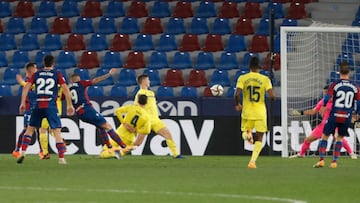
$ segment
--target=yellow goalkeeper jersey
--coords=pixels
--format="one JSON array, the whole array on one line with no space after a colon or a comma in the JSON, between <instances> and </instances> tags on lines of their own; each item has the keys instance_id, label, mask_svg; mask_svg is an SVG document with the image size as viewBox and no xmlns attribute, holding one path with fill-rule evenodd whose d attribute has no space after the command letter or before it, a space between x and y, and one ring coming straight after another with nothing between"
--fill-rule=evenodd
<instances>
[{"instance_id":1,"label":"yellow goalkeeper jersey","mask_svg":"<svg viewBox=\"0 0 360 203\"><path fill-rule=\"evenodd\" d=\"M151 126L150 121L148 114L145 110L145 109L138 105L125 105L115 110L115 114L118 118L121 123L125 123L130 125L135 128L137 133L145 134L149 134L151 130Z\"/></svg>"},{"instance_id":2,"label":"yellow goalkeeper jersey","mask_svg":"<svg viewBox=\"0 0 360 203\"><path fill-rule=\"evenodd\" d=\"M145 104L145 109L147 112L149 116L152 120L159 119L159 116L155 94L153 91L144 89L139 89L135 97L134 104L137 104L138 96L138 95L143 94L147 96L148 97L147 102L146 106Z\"/></svg>"}]
</instances>

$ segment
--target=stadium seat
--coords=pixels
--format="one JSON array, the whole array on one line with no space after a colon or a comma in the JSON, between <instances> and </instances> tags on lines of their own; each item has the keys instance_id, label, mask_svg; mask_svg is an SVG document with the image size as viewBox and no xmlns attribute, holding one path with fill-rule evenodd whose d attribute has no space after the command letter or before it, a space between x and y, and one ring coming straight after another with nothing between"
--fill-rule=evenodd
<instances>
[{"instance_id":1,"label":"stadium seat","mask_svg":"<svg viewBox=\"0 0 360 203\"><path fill-rule=\"evenodd\" d=\"M275 71L280 70L281 66L280 61L280 54L275 54L274 59L273 68ZM269 70L270 68L270 63L271 55L272 54L268 53L265 60L263 68L265 70Z\"/></svg>"},{"instance_id":2,"label":"stadium seat","mask_svg":"<svg viewBox=\"0 0 360 203\"><path fill-rule=\"evenodd\" d=\"M340 75L339 72L335 71L331 71L330 74L329 79L329 83L333 82L340 79Z\"/></svg>"},{"instance_id":3,"label":"stadium seat","mask_svg":"<svg viewBox=\"0 0 360 203\"><path fill-rule=\"evenodd\" d=\"M215 34L222 35L229 34L231 33L231 29L229 20L226 18L215 18L213 25L212 32L210 33Z\"/></svg>"},{"instance_id":4,"label":"stadium seat","mask_svg":"<svg viewBox=\"0 0 360 203\"><path fill-rule=\"evenodd\" d=\"M254 2L246 2L244 8L242 17L243 16L244 18L248 18L252 19L257 18L261 18L262 16L261 8L260 7L260 3Z\"/></svg>"},{"instance_id":5,"label":"stadium seat","mask_svg":"<svg viewBox=\"0 0 360 203\"><path fill-rule=\"evenodd\" d=\"M158 51L165 52L170 51L177 50L177 46L175 36L173 35L166 34L162 34L159 39L158 46L157 44L156 50Z\"/></svg>"},{"instance_id":6,"label":"stadium seat","mask_svg":"<svg viewBox=\"0 0 360 203\"><path fill-rule=\"evenodd\" d=\"M65 81L69 81L68 76L65 69L57 69L57 71L59 71L63 76L65 80Z\"/></svg>"},{"instance_id":7,"label":"stadium seat","mask_svg":"<svg viewBox=\"0 0 360 203\"><path fill-rule=\"evenodd\" d=\"M116 68L121 68L122 66L122 62L120 52L107 51L104 56L103 61L101 64L101 68L105 69Z\"/></svg>"},{"instance_id":8,"label":"stadium seat","mask_svg":"<svg viewBox=\"0 0 360 203\"><path fill-rule=\"evenodd\" d=\"M13 16L18 17L25 18L34 16L35 12L34 13L33 5L31 1L18 1L17 6L16 4L15 13L14 11Z\"/></svg>"},{"instance_id":9,"label":"stadium seat","mask_svg":"<svg viewBox=\"0 0 360 203\"><path fill-rule=\"evenodd\" d=\"M89 97L104 97L105 95L104 90L102 86L92 85L93 86L89 86L87 90L87 92Z\"/></svg>"},{"instance_id":10,"label":"stadium seat","mask_svg":"<svg viewBox=\"0 0 360 203\"><path fill-rule=\"evenodd\" d=\"M269 45L268 41L267 36L259 35L254 35L252 38L251 43L248 49L249 52L264 52L269 51Z\"/></svg>"},{"instance_id":11,"label":"stadium seat","mask_svg":"<svg viewBox=\"0 0 360 203\"><path fill-rule=\"evenodd\" d=\"M148 75L151 85L152 86L156 86L161 85L161 81L160 76L158 70L154 69L145 69L143 73L147 75Z\"/></svg>"},{"instance_id":12,"label":"stadium seat","mask_svg":"<svg viewBox=\"0 0 360 203\"><path fill-rule=\"evenodd\" d=\"M0 84L10 85L14 85L18 84L16 79L16 75L19 74L20 74L20 70L16 68L6 68L4 72L2 81L0 81Z\"/></svg>"},{"instance_id":13,"label":"stadium seat","mask_svg":"<svg viewBox=\"0 0 360 203\"><path fill-rule=\"evenodd\" d=\"M54 20L52 27L50 31L50 33L55 34L62 34L71 33L71 31L70 20L68 18L60 17L56 17Z\"/></svg>"},{"instance_id":14,"label":"stadium seat","mask_svg":"<svg viewBox=\"0 0 360 203\"><path fill-rule=\"evenodd\" d=\"M94 28L92 23L93 23L91 18L79 17L76 21L75 26L73 30L73 33L80 34L87 34L92 33L94 32Z\"/></svg>"},{"instance_id":15,"label":"stadium seat","mask_svg":"<svg viewBox=\"0 0 360 203\"><path fill-rule=\"evenodd\" d=\"M287 18L283 19L281 25L279 26L298 26L298 21L295 19L285 19Z\"/></svg>"},{"instance_id":16,"label":"stadium seat","mask_svg":"<svg viewBox=\"0 0 360 203\"><path fill-rule=\"evenodd\" d=\"M0 67L7 67L8 65L8 61L7 57L6 52L2 51L0 51Z\"/></svg>"},{"instance_id":17,"label":"stadium seat","mask_svg":"<svg viewBox=\"0 0 360 203\"><path fill-rule=\"evenodd\" d=\"M175 8L173 12L173 17L182 18L184 18L193 17L193 13L192 6L191 2L179 1L176 4Z\"/></svg>"},{"instance_id":18,"label":"stadium seat","mask_svg":"<svg viewBox=\"0 0 360 203\"><path fill-rule=\"evenodd\" d=\"M182 86L180 93L180 97L198 97L197 88L195 87L188 86L184 86L183 88Z\"/></svg>"},{"instance_id":19,"label":"stadium seat","mask_svg":"<svg viewBox=\"0 0 360 203\"><path fill-rule=\"evenodd\" d=\"M229 2L224 2L220 8L219 17L222 18L232 18L239 17L239 11L236 2L232 2L228 1Z\"/></svg>"},{"instance_id":20,"label":"stadium seat","mask_svg":"<svg viewBox=\"0 0 360 203\"><path fill-rule=\"evenodd\" d=\"M51 52L47 51L40 50L36 52L35 57L35 62L37 66L38 67L42 67L43 65L43 60L44 56L51 54ZM59 61L56 62L59 63Z\"/></svg>"},{"instance_id":21,"label":"stadium seat","mask_svg":"<svg viewBox=\"0 0 360 203\"><path fill-rule=\"evenodd\" d=\"M166 52L162 52L154 51L156 52L152 52L150 57L149 61L146 66L147 69L159 69L168 68L168 62Z\"/></svg>"},{"instance_id":22,"label":"stadium seat","mask_svg":"<svg viewBox=\"0 0 360 203\"><path fill-rule=\"evenodd\" d=\"M280 34L277 34L274 38L274 52L276 53L280 53Z\"/></svg>"},{"instance_id":23,"label":"stadium seat","mask_svg":"<svg viewBox=\"0 0 360 203\"><path fill-rule=\"evenodd\" d=\"M110 92L109 96L116 97L126 97L128 96L127 89L125 86L113 85L110 91Z\"/></svg>"},{"instance_id":24,"label":"stadium seat","mask_svg":"<svg viewBox=\"0 0 360 203\"><path fill-rule=\"evenodd\" d=\"M41 50L48 51L53 51L58 50L63 48L61 47L63 47L61 42L60 35L56 34L53 34L49 33L47 34L46 34L43 45L41 48Z\"/></svg>"},{"instance_id":25,"label":"stadium seat","mask_svg":"<svg viewBox=\"0 0 360 203\"><path fill-rule=\"evenodd\" d=\"M0 18L8 17L12 15L12 11L10 5L11 4L7 1L0 1Z\"/></svg>"},{"instance_id":26,"label":"stadium seat","mask_svg":"<svg viewBox=\"0 0 360 203\"><path fill-rule=\"evenodd\" d=\"M339 64L344 61L348 62L351 69L352 70L356 69L355 68L355 62L354 57L352 53L341 53L337 56L336 63L336 64L340 65Z\"/></svg>"},{"instance_id":27,"label":"stadium seat","mask_svg":"<svg viewBox=\"0 0 360 203\"><path fill-rule=\"evenodd\" d=\"M229 87L226 93L226 97L231 98L233 98L235 94L236 88L234 87Z\"/></svg>"},{"instance_id":28,"label":"stadium seat","mask_svg":"<svg viewBox=\"0 0 360 203\"><path fill-rule=\"evenodd\" d=\"M213 97L210 87L206 87L203 91L203 95L201 96L206 97Z\"/></svg>"},{"instance_id":29,"label":"stadium seat","mask_svg":"<svg viewBox=\"0 0 360 203\"><path fill-rule=\"evenodd\" d=\"M191 22L189 32L187 33L191 34L195 34L197 35L204 34L208 34L209 32L209 28L207 24L207 20L206 18L194 17Z\"/></svg>"},{"instance_id":30,"label":"stadium seat","mask_svg":"<svg viewBox=\"0 0 360 203\"><path fill-rule=\"evenodd\" d=\"M194 66L195 69L200 70L204 70L211 69L215 67L214 57L212 53L210 52L199 52L197 56L196 62Z\"/></svg>"},{"instance_id":31,"label":"stadium seat","mask_svg":"<svg viewBox=\"0 0 360 203\"><path fill-rule=\"evenodd\" d=\"M121 86L130 86L135 85L137 84L136 77L136 73L134 69L121 69L121 70L119 74L118 83L117 81L116 85Z\"/></svg>"},{"instance_id":32,"label":"stadium seat","mask_svg":"<svg viewBox=\"0 0 360 203\"><path fill-rule=\"evenodd\" d=\"M73 52L69 51L60 51L57 58L57 63L56 61L55 67L58 69L66 69L74 67L76 67L76 63L75 54Z\"/></svg>"},{"instance_id":33,"label":"stadium seat","mask_svg":"<svg viewBox=\"0 0 360 203\"><path fill-rule=\"evenodd\" d=\"M86 1L85 5L81 14L82 17L94 18L95 17L101 17L102 15L102 11L100 2L95 0L88 0L90 1Z\"/></svg>"},{"instance_id":34,"label":"stadium seat","mask_svg":"<svg viewBox=\"0 0 360 203\"><path fill-rule=\"evenodd\" d=\"M174 97L174 91L173 87L165 86L159 86L156 92L157 97Z\"/></svg>"},{"instance_id":35,"label":"stadium seat","mask_svg":"<svg viewBox=\"0 0 360 203\"><path fill-rule=\"evenodd\" d=\"M120 34L115 34L113 38L112 42L109 48L112 51L124 51L129 50L131 49L131 45L130 41L129 36L125 34L126 35Z\"/></svg>"},{"instance_id":36,"label":"stadium seat","mask_svg":"<svg viewBox=\"0 0 360 203\"><path fill-rule=\"evenodd\" d=\"M36 34L40 34L47 33L48 31L48 27L46 18L38 17L33 17L30 24L30 29L29 27L28 33Z\"/></svg>"},{"instance_id":37,"label":"stadium seat","mask_svg":"<svg viewBox=\"0 0 360 203\"><path fill-rule=\"evenodd\" d=\"M64 50L69 51L76 51L85 50L86 48L84 39L83 35L79 34L78 34L73 33L69 35L67 39L66 45L64 46Z\"/></svg>"},{"instance_id":38,"label":"stadium seat","mask_svg":"<svg viewBox=\"0 0 360 203\"><path fill-rule=\"evenodd\" d=\"M114 79L111 75L111 77L109 77L106 79L98 83L97 85L102 86L113 85L114 83ZM104 69L100 68L99 70L98 68L95 74L95 77L103 76L104 75L110 72L109 71L108 69Z\"/></svg>"},{"instance_id":39,"label":"stadium seat","mask_svg":"<svg viewBox=\"0 0 360 203\"><path fill-rule=\"evenodd\" d=\"M107 7L105 13L102 15L105 17L116 18L125 16L125 12L122 1L109 1L107 5Z\"/></svg>"},{"instance_id":40,"label":"stadium seat","mask_svg":"<svg viewBox=\"0 0 360 203\"><path fill-rule=\"evenodd\" d=\"M236 34L245 35L249 35L254 34L254 29L252 24L252 20L251 19L243 18L239 18L237 21L234 32L232 33Z\"/></svg>"},{"instance_id":41,"label":"stadium seat","mask_svg":"<svg viewBox=\"0 0 360 203\"><path fill-rule=\"evenodd\" d=\"M83 80L90 80L91 78L90 79L90 74L88 70L86 69L77 68L73 70L73 73L75 73L79 75L82 81Z\"/></svg>"},{"instance_id":42,"label":"stadium seat","mask_svg":"<svg viewBox=\"0 0 360 203\"><path fill-rule=\"evenodd\" d=\"M345 53L360 53L360 44L359 37L358 35L354 35L348 34L348 36L344 43L342 47L342 52Z\"/></svg>"},{"instance_id":43,"label":"stadium seat","mask_svg":"<svg viewBox=\"0 0 360 203\"><path fill-rule=\"evenodd\" d=\"M141 68L145 68L145 63L144 54L141 52L132 51L128 53L127 59L125 65L124 63L124 68L137 69Z\"/></svg>"},{"instance_id":44,"label":"stadium seat","mask_svg":"<svg viewBox=\"0 0 360 203\"><path fill-rule=\"evenodd\" d=\"M189 34L184 34L182 40L181 46L180 46L179 50L183 52L194 51L200 50L200 46L198 37L197 35Z\"/></svg>"},{"instance_id":45,"label":"stadium seat","mask_svg":"<svg viewBox=\"0 0 360 203\"><path fill-rule=\"evenodd\" d=\"M8 23L5 32L12 34L17 34L26 32L25 24L24 23L24 19L20 17L10 17L8 21Z\"/></svg>"},{"instance_id":46,"label":"stadium seat","mask_svg":"<svg viewBox=\"0 0 360 203\"><path fill-rule=\"evenodd\" d=\"M78 7L78 3L77 1L69 0L64 0L61 6L61 7L60 11L58 15L60 17L69 17L67 18L73 17L81 15L80 14Z\"/></svg>"},{"instance_id":47,"label":"stadium seat","mask_svg":"<svg viewBox=\"0 0 360 203\"><path fill-rule=\"evenodd\" d=\"M36 16L40 17L44 17L44 18L57 16L57 14L56 7L54 2L49 0L45 0L47 1L41 1L41 2L37 10L36 15Z\"/></svg>"},{"instance_id":48,"label":"stadium seat","mask_svg":"<svg viewBox=\"0 0 360 203\"><path fill-rule=\"evenodd\" d=\"M0 51L7 51L16 49L17 47L15 39L15 36L12 34L6 33L2 33L0 36Z\"/></svg>"},{"instance_id":49,"label":"stadium seat","mask_svg":"<svg viewBox=\"0 0 360 203\"><path fill-rule=\"evenodd\" d=\"M242 63L240 69L243 70L249 70L249 66L250 60L252 57L256 57L259 58L259 54L257 53L246 52L243 57Z\"/></svg>"},{"instance_id":50,"label":"stadium seat","mask_svg":"<svg viewBox=\"0 0 360 203\"><path fill-rule=\"evenodd\" d=\"M243 75L247 73L249 73L249 69L245 70L239 70L235 73L233 83L232 81L231 87L236 87L238 79L241 75Z\"/></svg>"},{"instance_id":51,"label":"stadium seat","mask_svg":"<svg viewBox=\"0 0 360 203\"><path fill-rule=\"evenodd\" d=\"M162 83L163 86L176 87L180 86L184 86L184 81L183 74L182 70L170 69L168 70L167 70L164 81Z\"/></svg>"},{"instance_id":52,"label":"stadium seat","mask_svg":"<svg viewBox=\"0 0 360 203\"><path fill-rule=\"evenodd\" d=\"M196 9L195 17L199 17L203 18L214 17L216 16L215 4L213 2L209 1L201 1L199 6L197 10Z\"/></svg>"},{"instance_id":53,"label":"stadium seat","mask_svg":"<svg viewBox=\"0 0 360 203\"><path fill-rule=\"evenodd\" d=\"M101 34L92 34L90 38L90 40L87 46L87 50L92 51L98 51L107 50L108 48L106 37L105 35Z\"/></svg>"},{"instance_id":54,"label":"stadium seat","mask_svg":"<svg viewBox=\"0 0 360 203\"><path fill-rule=\"evenodd\" d=\"M170 8L169 7L169 3L165 1L155 1L153 5L152 9L149 16L152 17L158 18L162 18L171 16Z\"/></svg>"},{"instance_id":55,"label":"stadium seat","mask_svg":"<svg viewBox=\"0 0 360 203\"><path fill-rule=\"evenodd\" d=\"M15 51L12 58L12 62L10 63L8 67L13 68L24 68L25 64L29 62L30 61L29 57L29 53L26 51L22 51L18 50L16 51Z\"/></svg>"},{"instance_id":56,"label":"stadium seat","mask_svg":"<svg viewBox=\"0 0 360 203\"><path fill-rule=\"evenodd\" d=\"M101 66L98 58L97 52L93 51L84 51L81 56L80 61L78 65L79 69L80 68L90 69Z\"/></svg>"},{"instance_id":57,"label":"stadium seat","mask_svg":"<svg viewBox=\"0 0 360 203\"><path fill-rule=\"evenodd\" d=\"M210 86L212 86L216 84L219 84L223 86L230 86L231 83L230 80L228 73L226 70L223 70L215 69L211 77L211 81L209 85Z\"/></svg>"},{"instance_id":58,"label":"stadium seat","mask_svg":"<svg viewBox=\"0 0 360 203\"><path fill-rule=\"evenodd\" d=\"M176 35L180 34L184 34L186 32L185 29L184 20L181 18L169 18L166 29L165 33L170 34Z\"/></svg>"},{"instance_id":59,"label":"stadium seat","mask_svg":"<svg viewBox=\"0 0 360 203\"><path fill-rule=\"evenodd\" d=\"M269 36L270 34L270 20L266 18L262 18L259 23L258 29L257 30L255 34L258 35L262 35ZM277 29L274 29L274 34L277 34Z\"/></svg>"},{"instance_id":60,"label":"stadium seat","mask_svg":"<svg viewBox=\"0 0 360 203\"><path fill-rule=\"evenodd\" d=\"M110 34L118 32L116 27L114 18L106 17L101 17L98 25L96 33L103 34Z\"/></svg>"},{"instance_id":61,"label":"stadium seat","mask_svg":"<svg viewBox=\"0 0 360 203\"><path fill-rule=\"evenodd\" d=\"M189 52L175 52L173 59L173 63L169 66L174 69L182 69L191 68L192 66L191 60Z\"/></svg>"},{"instance_id":62,"label":"stadium seat","mask_svg":"<svg viewBox=\"0 0 360 203\"><path fill-rule=\"evenodd\" d=\"M143 34L151 34L149 35L159 34L163 33L163 29L162 27L160 18L158 18L148 17L145 21L142 31Z\"/></svg>"},{"instance_id":63,"label":"stadium seat","mask_svg":"<svg viewBox=\"0 0 360 203\"><path fill-rule=\"evenodd\" d=\"M212 34L208 34L206 37L204 45L205 46L201 49L204 51L209 52L213 52L220 51L224 50L224 45L223 47L222 39L221 35Z\"/></svg>"},{"instance_id":64,"label":"stadium seat","mask_svg":"<svg viewBox=\"0 0 360 203\"><path fill-rule=\"evenodd\" d=\"M236 53L224 52L222 52L220 57L219 64L217 66L218 69L223 70L237 69L239 66L237 59Z\"/></svg>"},{"instance_id":65,"label":"stadium seat","mask_svg":"<svg viewBox=\"0 0 360 203\"><path fill-rule=\"evenodd\" d=\"M283 4L281 3L273 2L269 2L265 12L263 16L263 18L270 18L270 13L272 9L274 12L274 18L277 19L284 18Z\"/></svg>"},{"instance_id":66,"label":"stadium seat","mask_svg":"<svg viewBox=\"0 0 360 203\"><path fill-rule=\"evenodd\" d=\"M0 96L12 96L11 87L12 86L3 84L1 85L0 86Z\"/></svg>"},{"instance_id":67,"label":"stadium seat","mask_svg":"<svg viewBox=\"0 0 360 203\"><path fill-rule=\"evenodd\" d=\"M18 49L22 51L30 51L34 50L39 49L39 43L38 38L36 34L25 33L22 37L21 42L21 43Z\"/></svg>"},{"instance_id":68,"label":"stadium seat","mask_svg":"<svg viewBox=\"0 0 360 203\"><path fill-rule=\"evenodd\" d=\"M128 7L127 16L130 17L137 18L146 17L148 16L148 12L146 6L146 2L136 1L132 1L129 8Z\"/></svg>"},{"instance_id":69,"label":"stadium seat","mask_svg":"<svg viewBox=\"0 0 360 203\"><path fill-rule=\"evenodd\" d=\"M137 18L125 17L124 17L120 26L120 28L119 33L124 34L132 34L139 33L140 30L139 27Z\"/></svg>"},{"instance_id":70,"label":"stadium seat","mask_svg":"<svg viewBox=\"0 0 360 203\"><path fill-rule=\"evenodd\" d=\"M154 49L154 47L152 39L152 35L146 34L139 34L136 39L135 41L135 45L133 46L133 50L136 51L140 52L145 51L149 51Z\"/></svg>"},{"instance_id":71,"label":"stadium seat","mask_svg":"<svg viewBox=\"0 0 360 203\"><path fill-rule=\"evenodd\" d=\"M302 3L296 2L298 1L294 1L291 3L290 4L289 9L286 18L293 19L302 19L307 18L308 15L306 9L305 10L305 5Z\"/></svg>"},{"instance_id":72,"label":"stadium seat","mask_svg":"<svg viewBox=\"0 0 360 203\"><path fill-rule=\"evenodd\" d=\"M207 86L208 84L205 71L203 70L198 70L192 69L189 74L189 78L186 84L184 85L189 86L196 87Z\"/></svg>"},{"instance_id":73,"label":"stadium seat","mask_svg":"<svg viewBox=\"0 0 360 203\"><path fill-rule=\"evenodd\" d=\"M246 46L245 37L242 35L241 35L234 34L230 35L227 46L225 47L225 51L228 52L236 52L245 51L247 47Z\"/></svg>"}]
</instances>

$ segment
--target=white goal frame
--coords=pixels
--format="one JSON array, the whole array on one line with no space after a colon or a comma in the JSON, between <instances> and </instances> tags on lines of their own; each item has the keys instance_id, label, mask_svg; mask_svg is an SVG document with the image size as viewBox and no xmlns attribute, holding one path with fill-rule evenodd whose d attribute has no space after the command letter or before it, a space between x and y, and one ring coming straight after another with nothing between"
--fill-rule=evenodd
<instances>
[{"instance_id":1,"label":"white goal frame","mask_svg":"<svg viewBox=\"0 0 360 203\"><path fill-rule=\"evenodd\" d=\"M360 27L330 26L323 27L325 26L318 27L314 26L304 27L299 26L295 27L288 27L282 26L280 29L280 50L281 56L281 93L281 115L282 137L282 150L281 157L289 157L288 141L289 142L288 128L289 130L288 121L288 99L287 90L288 86L287 75L287 66L288 62L287 58L288 54L287 46L288 34L286 33L293 32L311 32L334 33L360 33Z\"/></svg>"}]
</instances>

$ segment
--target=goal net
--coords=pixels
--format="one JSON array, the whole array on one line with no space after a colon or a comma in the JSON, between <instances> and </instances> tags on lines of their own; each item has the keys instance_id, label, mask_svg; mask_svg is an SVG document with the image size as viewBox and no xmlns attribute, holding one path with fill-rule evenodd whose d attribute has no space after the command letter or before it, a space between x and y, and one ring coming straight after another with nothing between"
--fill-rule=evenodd
<instances>
[{"instance_id":1,"label":"goal net","mask_svg":"<svg viewBox=\"0 0 360 203\"><path fill-rule=\"evenodd\" d=\"M283 143L282 157L286 157L298 153L305 138L311 134L312 129L320 123L322 118L319 114L308 116L301 115L295 116L288 113L293 109L300 111L312 109L322 97L322 91L324 87L337 78L339 78L338 65L341 61L348 61L352 67L352 79L360 81L360 67L356 67L356 62L360 62L360 49L359 44L360 28L329 25L323 26L313 25L308 27L281 27L281 39L280 43L281 49L281 121L283 133L282 145ZM349 135L346 139L356 154L360 148L359 144L360 138L360 129L352 128L348 130ZM314 141L311 145L306 155L317 154L318 141ZM327 149L328 153L332 152L333 147L332 143L333 137L330 136ZM342 155L348 155L343 148Z\"/></svg>"}]
</instances>

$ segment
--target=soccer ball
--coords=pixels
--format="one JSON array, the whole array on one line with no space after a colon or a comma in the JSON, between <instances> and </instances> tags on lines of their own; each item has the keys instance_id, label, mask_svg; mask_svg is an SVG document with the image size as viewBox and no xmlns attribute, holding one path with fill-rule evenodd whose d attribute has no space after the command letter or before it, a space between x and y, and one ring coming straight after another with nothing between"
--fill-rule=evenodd
<instances>
[{"instance_id":1,"label":"soccer ball","mask_svg":"<svg viewBox=\"0 0 360 203\"><path fill-rule=\"evenodd\" d=\"M214 85L210 88L210 89L213 96L222 96L224 91L223 87L221 85L217 84L216 84Z\"/></svg>"}]
</instances>

